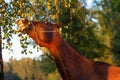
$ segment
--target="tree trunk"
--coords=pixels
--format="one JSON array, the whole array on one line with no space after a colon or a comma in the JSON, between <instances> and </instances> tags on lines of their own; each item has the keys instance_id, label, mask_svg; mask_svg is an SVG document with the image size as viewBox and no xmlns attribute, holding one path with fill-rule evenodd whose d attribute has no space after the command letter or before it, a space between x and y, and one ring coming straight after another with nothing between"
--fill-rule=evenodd
<instances>
[{"instance_id":1,"label":"tree trunk","mask_svg":"<svg viewBox=\"0 0 120 80\"><path fill-rule=\"evenodd\" d=\"M2 42L1 31L1 27L0 29L0 80L4 80L4 76L3 69L3 65L2 52Z\"/></svg>"},{"instance_id":2,"label":"tree trunk","mask_svg":"<svg viewBox=\"0 0 120 80\"><path fill-rule=\"evenodd\" d=\"M56 23L59 23L59 10L60 12L59 7L59 2L61 1L55 0L55 4L56 8L57 11L55 15L56 19Z\"/></svg>"}]
</instances>

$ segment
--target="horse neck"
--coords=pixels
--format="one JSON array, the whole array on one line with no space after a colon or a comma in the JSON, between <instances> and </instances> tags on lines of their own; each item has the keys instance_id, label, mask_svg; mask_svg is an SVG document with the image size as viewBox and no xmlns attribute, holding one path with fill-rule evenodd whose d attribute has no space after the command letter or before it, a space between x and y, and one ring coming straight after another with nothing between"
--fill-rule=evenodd
<instances>
[{"instance_id":1,"label":"horse neck","mask_svg":"<svg viewBox=\"0 0 120 80\"><path fill-rule=\"evenodd\" d=\"M58 35L57 35L54 40L52 44L48 44L52 46L48 47L48 48L51 52L51 53L55 59L56 64L60 72L62 77L63 77L63 80L74 80L83 79L82 77L88 76L87 75L88 71L86 71L90 69L89 64L90 64L89 60L88 60L80 54L74 49L66 42ZM82 76L81 79L80 78L80 74L84 74L86 76Z\"/></svg>"},{"instance_id":2,"label":"horse neck","mask_svg":"<svg viewBox=\"0 0 120 80\"><path fill-rule=\"evenodd\" d=\"M58 57L59 56L63 58L69 57L73 56L78 57L82 60L88 60L79 53L65 41L59 36L59 35L55 37L53 41L49 44L47 44L51 46L47 47L51 52L54 57Z\"/></svg>"},{"instance_id":3,"label":"horse neck","mask_svg":"<svg viewBox=\"0 0 120 80\"><path fill-rule=\"evenodd\" d=\"M55 62L58 68L63 79L64 80L88 80L83 78L87 78L85 77L90 75L88 75L88 71L92 70L91 69L90 63L89 60L88 60L84 57L81 55L75 50L66 42L60 37L59 33L56 32L53 36L54 36L52 41L50 43L46 43L43 41L42 43L39 39L39 31L37 35L36 31L35 33L34 30L33 28L32 30L28 32L28 35L34 39L32 40L35 40L38 45L41 46L41 45L49 49L52 55L55 59Z\"/></svg>"}]
</instances>

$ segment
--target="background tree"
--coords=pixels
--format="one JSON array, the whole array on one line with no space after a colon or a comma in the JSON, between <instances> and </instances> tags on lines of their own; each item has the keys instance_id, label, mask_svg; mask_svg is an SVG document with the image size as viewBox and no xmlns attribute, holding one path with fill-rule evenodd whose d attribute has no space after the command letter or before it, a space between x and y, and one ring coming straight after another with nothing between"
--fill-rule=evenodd
<instances>
[{"instance_id":1,"label":"background tree","mask_svg":"<svg viewBox=\"0 0 120 80\"><path fill-rule=\"evenodd\" d=\"M120 42L119 44L120 40L120 34L119 36L120 32L120 28L119 25L120 25L119 21L120 17L120 8L119 10L120 5L120 1L119 0L115 0L115 1L110 0L111 9L112 15L113 13L113 18L111 24L113 25L114 35L112 41L112 49L114 56L113 60L114 59L113 61L119 66L120 66Z\"/></svg>"},{"instance_id":2,"label":"background tree","mask_svg":"<svg viewBox=\"0 0 120 80\"><path fill-rule=\"evenodd\" d=\"M61 6L61 11L60 11L61 13L59 14L60 18L60 22L62 22L64 26L63 25L62 32L62 36L72 45L79 51L84 55L90 59L93 59L102 57L104 54L104 50L105 46L98 41L100 40L96 38L96 32L95 34L96 29L95 24L92 20L89 20L92 18L89 18L90 16L89 10L86 9L85 5L78 1L79 0L75 0L73 1L66 1L65 3L61 3L60 8ZM63 15L67 15L66 17Z\"/></svg>"},{"instance_id":3,"label":"background tree","mask_svg":"<svg viewBox=\"0 0 120 80\"><path fill-rule=\"evenodd\" d=\"M101 43L107 47L105 48L104 49L104 56L103 54L104 58L103 56L102 59L104 62L106 60L108 62L112 63L112 60L113 56L111 51L112 47L111 43L113 36L114 31L113 30L113 25L110 23L112 23L112 19L113 17L111 11L111 10L110 6L111 8L109 0L102 0L100 1L94 0L95 5L94 3L93 8L94 6L92 13L93 17L92 15L93 21L94 19L97 24L96 26L98 29L96 30L100 33L97 34L97 36L100 42Z\"/></svg>"},{"instance_id":4,"label":"background tree","mask_svg":"<svg viewBox=\"0 0 120 80\"><path fill-rule=\"evenodd\" d=\"M120 48L119 41L120 41L119 37L118 33L119 35L119 17L120 19L119 13L120 15L119 10L118 8L120 4L120 1L116 0L112 1L113 0L103 0L99 1L95 0L93 1L97 4L94 5L94 14L93 12L94 18L98 20L98 25L100 28L101 29L100 32L102 36L101 36L102 38L100 39L104 39L101 41L108 47L105 52L106 52L106 57L109 58L109 62L111 59L111 63L112 62L119 65L119 61L120 63L119 58L120 58L119 53L119 48L120 50L119 46Z\"/></svg>"},{"instance_id":5,"label":"background tree","mask_svg":"<svg viewBox=\"0 0 120 80\"><path fill-rule=\"evenodd\" d=\"M4 73L3 72L3 65L2 52L2 43L1 36L1 32L0 33L0 80L3 80L4 76L3 78L4 74L3 76ZM1 31L1 27L0 26L0 31Z\"/></svg>"},{"instance_id":6,"label":"background tree","mask_svg":"<svg viewBox=\"0 0 120 80\"><path fill-rule=\"evenodd\" d=\"M42 72L41 72L40 68L41 66L39 65L43 64L38 60L33 60L29 58L24 58L18 61L14 59L12 59L8 62L10 63L6 62L4 64L5 69L4 67L5 76L5 80L10 80L8 79L13 80L47 80L47 76Z\"/></svg>"}]
</instances>

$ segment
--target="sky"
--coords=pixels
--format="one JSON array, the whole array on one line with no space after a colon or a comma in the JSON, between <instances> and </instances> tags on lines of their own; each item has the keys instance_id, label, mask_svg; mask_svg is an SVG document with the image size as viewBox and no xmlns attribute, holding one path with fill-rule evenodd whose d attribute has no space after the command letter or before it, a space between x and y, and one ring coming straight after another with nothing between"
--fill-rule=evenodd
<instances>
[{"instance_id":1,"label":"sky","mask_svg":"<svg viewBox=\"0 0 120 80\"><path fill-rule=\"evenodd\" d=\"M12 40L13 44L13 47L12 45L13 52L11 52L8 50L4 49L2 50L3 60L5 61L9 61L10 58L14 59L19 60L22 58L33 58L31 59L35 58L39 58L39 57L42 53L42 51L38 52L37 51L36 49L32 48L32 44L31 46L28 46L28 50L32 50L34 52L32 54L28 53L29 54L21 54L21 51L22 49L20 45L19 38L17 35L14 35ZM87 8L90 8L93 0L86 0L87 2ZM5 0L6 2L10 2L10 0ZM3 40L3 42L4 42L4 41Z\"/></svg>"},{"instance_id":2,"label":"sky","mask_svg":"<svg viewBox=\"0 0 120 80\"><path fill-rule=\"evenodd\" d=\"M10 58L14 59L19 60L22 58L33 58L31 59L35 58L39 58L39 57L42 53L42 51L37 52L37 49L34 49L32 45L28 45L28 50L32 51L34 53L30 54L32 53L24 54L23 54L20 52L24 49L21 48L19 37L17 35L13 35L12 41L13 43L12 47L13 51L12 52L8 50L4 49L2 50L3 60L5 61L9 61ZM3 42L5 42L4 40Z\"/></svg>"},{"instance_id":3,"label":"sky","mask_svg":"<svg viewBox=\"0 0 120 80\"><path fill-rule=\"evenodd\" d=\"M92 6L91 7L93 0L86 0L87 4L87 8L91 8Z\"/></svg>"}]
</instances>

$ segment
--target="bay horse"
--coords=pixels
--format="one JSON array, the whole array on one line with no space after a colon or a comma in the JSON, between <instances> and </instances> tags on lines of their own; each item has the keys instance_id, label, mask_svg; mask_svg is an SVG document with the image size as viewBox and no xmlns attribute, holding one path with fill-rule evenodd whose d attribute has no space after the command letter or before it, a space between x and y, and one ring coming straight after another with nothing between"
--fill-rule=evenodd
<instances>
[{"instance_id":1,"label":"bay horse","mask_svg":"<svg viewBox=\"0 0 120 80\"><path fill-rule=\"evenodd\" d=\"M63 79L64 80L120 80L120 67L116 67L111 65L107 63L102 62L92 61L86 58L77 51L72 47L62 38L57 30L60 26L61 28L61 24L54 24L44 21L27 21L29 20L25 18L21 18L16 22L18 26L18 30L22 33L24 34L28 34L39 46L42 46L48 48L50 50L51 54L54 58L54 60L61 75Z\"/></svg>"}]
</instances>

